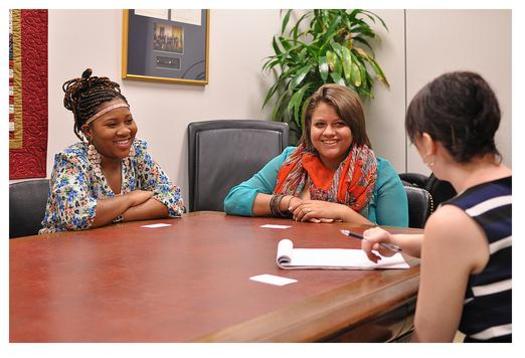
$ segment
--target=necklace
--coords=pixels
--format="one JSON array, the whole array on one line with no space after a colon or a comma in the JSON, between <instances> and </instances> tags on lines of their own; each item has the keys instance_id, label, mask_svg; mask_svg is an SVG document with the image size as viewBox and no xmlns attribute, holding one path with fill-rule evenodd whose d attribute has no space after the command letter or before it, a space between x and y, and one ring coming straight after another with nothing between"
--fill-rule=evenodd
<instances>
[{"instance_id":1,"label":"necklace","mask_svg":"<svg viewBox=\"0 0 525 358\"><path fill-rule=\"evenodd\" d=\"M92 143L88 144L87 153L88 159L93 169L93 172L99 181L106 181L101 166L102 158L101 154L97 151L95 146ZM118 195L122 195L124 192L124 175L128 170L131 163L130 158L135 157L136 153L133 143L130 149L129 156L121 160L121 170L122 174L121 185L121 190Z\"/></svg>"}]
</instances>

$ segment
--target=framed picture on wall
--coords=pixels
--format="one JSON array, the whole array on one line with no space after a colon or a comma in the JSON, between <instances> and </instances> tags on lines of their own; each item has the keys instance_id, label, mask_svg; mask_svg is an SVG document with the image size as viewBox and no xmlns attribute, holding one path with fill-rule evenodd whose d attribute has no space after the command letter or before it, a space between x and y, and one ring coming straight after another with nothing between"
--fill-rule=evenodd
<instances>
[{"instance_id":1,"label":"framed picture on wall","mask_svg":"<svg viewBox=\"0 0 525 358\"><path fill-rule=\"evenodd\" d=\"M123 11L122 75L122 79L127 79L203 85L208 84L209 70L209 10L201 9L129 9Z\"/></svg>"}]
</instances>

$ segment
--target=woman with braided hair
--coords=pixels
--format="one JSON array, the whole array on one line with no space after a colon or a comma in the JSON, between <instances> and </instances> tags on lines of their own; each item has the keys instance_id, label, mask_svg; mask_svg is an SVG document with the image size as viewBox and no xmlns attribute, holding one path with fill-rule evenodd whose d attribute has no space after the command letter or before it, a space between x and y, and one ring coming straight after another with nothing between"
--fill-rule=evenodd
<instances>
[{"instance_id":1,"label":"woman with braided hair","mask_svg":"<svg viewBox=\"0 0 525 358\"><path fill-rule=\"evenodd\" d=\"M55 162L50 181L50 188L46 211L39 234L59 231L88 229L122 221L141 220L168 217L180 217L183 212L183 202L179 188L171 183L166 174L147 152L147 143L136 138L137 127L126 99L121 93L119 85L106 77L91 76L92 70L87 68L81 77L64 82L64 107L74 113L74 132L81 141L68 147L55 156Z\"/></svg>"}]
</instances>

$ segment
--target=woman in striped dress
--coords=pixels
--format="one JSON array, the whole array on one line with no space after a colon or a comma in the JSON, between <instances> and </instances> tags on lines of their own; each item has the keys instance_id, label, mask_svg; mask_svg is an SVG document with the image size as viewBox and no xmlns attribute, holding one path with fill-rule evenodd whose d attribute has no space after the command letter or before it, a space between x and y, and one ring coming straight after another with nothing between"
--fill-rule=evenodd
<instances>
[{"instance_id":1,"label":"woman in striped dress","mask_svg":"<svg viewBox=\"0 0 525 358\"><path fill-rule=\"evenodd\" d=\"M485 80L477 74L469 72L455 72L442 75L425 86L413 99L408 109L405 123L407 132L423 160L438 178L449 181L459 194L443 204L427 221L423 235L391 235L378 227L365 231L362 246L371 260L376 261L383 255L392 254L377 245L381 242L392 243L401 247L407 254L421 258L421 275L415 317L413 341L438 342L452 341L457 330L465 334L465 342L512 342L512 202L512 171L501 162L501 157L495 145L494 136L500 122L500 109L494 93Z\"/></svg>"}]
</instances>

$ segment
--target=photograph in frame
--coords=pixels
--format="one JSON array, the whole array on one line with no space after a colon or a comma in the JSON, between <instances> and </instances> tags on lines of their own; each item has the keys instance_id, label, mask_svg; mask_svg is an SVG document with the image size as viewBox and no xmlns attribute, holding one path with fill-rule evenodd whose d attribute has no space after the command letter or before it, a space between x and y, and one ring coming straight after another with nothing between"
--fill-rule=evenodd
<instances>
[{"instance_id":1,"label":"photograph in frame","mask_svg":"<svg viewBox=\"0 0 525 358\"><path fill-rule=\"evenodd\" d=\"M208 52L209 44L209 10L201 9L191 10L163 9L131 9L123 11L122 79L127 79L204 85L208 84L209 70Z\"/></svg>"}]
</instances>

